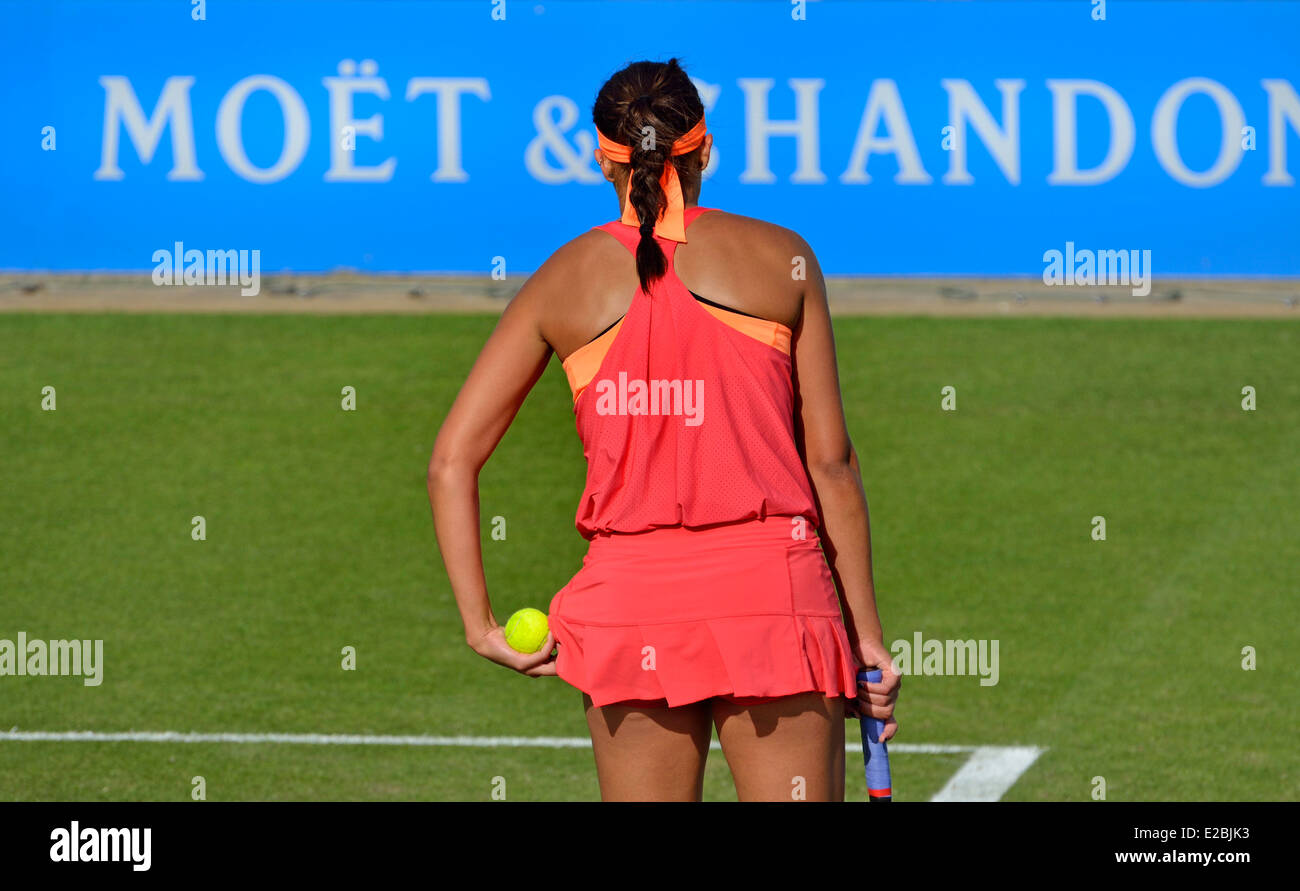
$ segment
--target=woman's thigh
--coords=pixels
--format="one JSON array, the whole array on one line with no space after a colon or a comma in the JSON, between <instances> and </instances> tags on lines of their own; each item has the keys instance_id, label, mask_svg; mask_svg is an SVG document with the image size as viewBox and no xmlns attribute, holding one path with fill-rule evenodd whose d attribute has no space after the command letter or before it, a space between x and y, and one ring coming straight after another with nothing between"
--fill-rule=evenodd
<instances>
[{"instance_id":1,"label":"woman's thigh","mask_svg":"<svg viewBox=\"0 0 1300 891\"><path fill-rule=\"evenodd\" d=\"M672 708L663 703L617 703L597 708L585 693L583 699L592 740L602 799L606 801L697 801L701 799L705 764L711 739L712 717L708 701Z\"/></svg>"},{"instance_id":2,"label":"woman's thigh","mask_svg":"<svg viewBox=\"0 0 1300 891\"><path fill-rule=\"evenodd\" d=\"M721 698L713 700L713 714L722 748L734 778L740 801L842 801L844 796L845 753L844 700L837 697L829 698L818 691L760 702L748 703Z\"/></svg>"}]
</instances>

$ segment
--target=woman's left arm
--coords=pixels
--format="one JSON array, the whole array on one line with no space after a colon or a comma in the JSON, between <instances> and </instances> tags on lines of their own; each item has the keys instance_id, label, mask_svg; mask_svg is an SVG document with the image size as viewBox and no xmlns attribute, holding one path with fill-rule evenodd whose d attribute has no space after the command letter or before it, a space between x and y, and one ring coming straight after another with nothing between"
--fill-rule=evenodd
<instances>
[{"instance_id":1,"label":"woman's left arm","mask_svg":"<svg viewBox=\"0 0 1300 891\"><path fill-rule=\"evenodd\" d=\"M546 277L540 269L513 298L477 359L439 431L429 464L427 482L438 544L464 626L466 642L476 652L493 661L529 675L556 674L549 656L554 642L549 637L537 654L520 654L509 647L491 609L482 562L478 477L481 469L509 427L528 394L544 371L552 350L541 334L540 319Z\"/></svg>"}]
</instances>

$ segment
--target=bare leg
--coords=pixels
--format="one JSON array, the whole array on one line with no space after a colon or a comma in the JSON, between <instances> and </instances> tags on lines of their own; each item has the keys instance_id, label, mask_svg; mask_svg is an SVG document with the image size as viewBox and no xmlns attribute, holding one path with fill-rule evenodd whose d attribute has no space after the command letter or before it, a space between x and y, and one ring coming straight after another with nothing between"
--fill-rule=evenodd
<instances>
[{"instance_id":1,"label":"bare leg","mask_svg":"<svg viewBox=\"0 0 1300 891\"><path fill-rule=\"evenodd\" d=\"M702 796L704 769L710 743L712 718L708 700L670 709L664 704L617 703L597 708L585 693L583 699L592 739L602 799L606 801L699 801Z\"/></svg>"},{"instance_id":2,"label":"bare leg","mask_svg":"<svg viewBox=\"0 0 1300 891\"><path fill-rule=\"evenodd\" d=\"M842 801L844 794L844 701L840 698L828 698L818 691L745 706L722 698L713 700L713 714L722 748L735 780L738 798L742 801Z\"/></svg>"}]
</instances>

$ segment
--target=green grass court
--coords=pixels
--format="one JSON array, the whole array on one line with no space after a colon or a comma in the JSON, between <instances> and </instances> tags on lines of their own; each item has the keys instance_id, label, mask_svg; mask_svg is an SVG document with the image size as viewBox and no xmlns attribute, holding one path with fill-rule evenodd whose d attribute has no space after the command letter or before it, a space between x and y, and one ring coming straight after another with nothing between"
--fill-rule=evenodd
<instances>
[{"instance_id":1,"label":"green grass court","mask_svg":"<svg viewBox=\"0 0 1300 891\"><path fill-rule=\"evenodd\" d=\"M840 318L835 320L846 409L868 489L885 638L999 639L1000 683L984 688L975 677L905 677L897 743L1037 746L1048 749L1004 796L1005 800L1088 800L1100 775L1110 800L1300 800L1300 759L1294 739L1300 672L1296 633L1300 513L1300 324L1274 321ZM160 731L585 737L579 694L558 679L530 680L492 665L467 649L438 555L423 480L434 434L494 320L489 317L2 315L0 327L0 637L104 639L104 682L95 688L68 677L0 677L0 731ZM589 749L40 742L0 740L0 799L188 800L193 776L205 777L208 799L488 799L499 776L512 800L594 800L599 794ZM571 525L585 470L563 374L554 362L481 476L486 571L499 621L521 606L542 607L579 567L585 544ZM901 753L893 757L896 799L926 800L962 765L963 756ZM721 752L711 754L706 799L735 798ZM865 797L859 764L849 755L849 797ZM940 410L942 387L956 387L957 411ZM206 517L207 541L192 541L190 519ZM343 387L356 387L357 411L340 410ZM342 647L356 647L357 671L341 670ZM505 541L487 536L492 516L505 517ZM1258 410L1242 411L1242 387L1256 388ZM57 389L57 411L40 410L45 386ZM1106 517L1107 541L1090 538L1095 515ZM1257 670L1241 669L1245 646L1256 648Z\"/></svg>"}]
</instances>

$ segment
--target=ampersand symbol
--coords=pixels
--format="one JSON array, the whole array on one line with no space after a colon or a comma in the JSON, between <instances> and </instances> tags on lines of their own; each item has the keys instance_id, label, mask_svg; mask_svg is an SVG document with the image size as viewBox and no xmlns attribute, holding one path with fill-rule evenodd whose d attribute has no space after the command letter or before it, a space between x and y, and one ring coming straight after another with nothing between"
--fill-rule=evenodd
<instances>
[{"instance_id":1,"label":"ampersand symbol","mask_svg":"<svg viewBox=\"0 0 1300 891\"><path fill-rule=\"evenodd\" d=\"M577 104L567 96L553 95L544 98L534 108L533 121L538 135L528 145L525 155L525 163L530 173L539 181L550 184L559 184L575 181L585 183L601 183L605 178L591 166L596 141L589 132L580 130L573 135L576 151L568 141L565 133L576 124L579 113ZM560 166L555 166L548 162L547 152Z\"/></svg>"}]
</instances>

